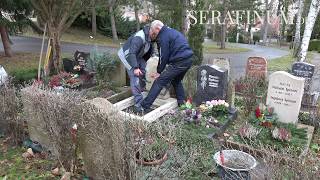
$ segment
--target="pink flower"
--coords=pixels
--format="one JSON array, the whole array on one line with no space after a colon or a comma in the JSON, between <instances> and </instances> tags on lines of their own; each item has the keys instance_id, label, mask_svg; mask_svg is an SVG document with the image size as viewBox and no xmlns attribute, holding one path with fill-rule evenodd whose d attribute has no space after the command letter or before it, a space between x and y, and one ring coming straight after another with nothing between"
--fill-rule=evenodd
<instances>
[{"instance_id":1,"label":"pink flower","mask_svg":"<svg viewBox=\"0 0 320 180\"><path fill-rule=\"evenodd\" d=\"M211 104L214 106L218 105L218 101L217 100L213 100L212 99Z\"/></svg>"}]
</instances>

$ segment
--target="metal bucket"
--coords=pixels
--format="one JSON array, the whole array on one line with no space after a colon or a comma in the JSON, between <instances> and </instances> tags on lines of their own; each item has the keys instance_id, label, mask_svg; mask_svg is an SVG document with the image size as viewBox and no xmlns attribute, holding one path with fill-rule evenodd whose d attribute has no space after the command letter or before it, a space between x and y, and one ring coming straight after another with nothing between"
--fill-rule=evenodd
<instances>
[{"instance_id":1,"label":"metal bucket","mask_svg":"<svg viewBox=\"0 0 320 180\"><path fill-rule=\"evenodd\" d=\"M221 151L215 153L213 157L218 166L219 173L220 177L224 180L238 180L240 179L249 180L251 179L249 171L253 169L257 166L257 162L255 158L249 154L241 151L235 150L222 150L222 154L224 163L220 162L222 161L221 154L220 156Z\"/></svg>"}]
</instances>

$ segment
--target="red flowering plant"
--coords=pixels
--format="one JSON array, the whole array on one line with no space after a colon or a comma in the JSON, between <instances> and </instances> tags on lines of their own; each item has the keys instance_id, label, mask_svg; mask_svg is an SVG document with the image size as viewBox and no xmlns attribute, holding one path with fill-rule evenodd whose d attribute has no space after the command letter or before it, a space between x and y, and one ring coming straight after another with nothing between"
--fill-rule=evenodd
<instances>
[{"instance_id":1,"label":"red flowering plant","mask_svg":"<svg viewBox=\"0 0 320 180\"><path fill-rule=\"evenodd\" d=\"M52 76L49 82L49 87L51 87L52 88L61 86L67 88L75 88L79 87L82 83L82 82L78 75L74 74L72 74L65 72L60 72L59 74Z\"/></svg>"},{"instance_id":2,"label":"red flowering plant","mask_svg":"<svg viewBox=\"0 0 320 180\"><path fill-rule=\"evenodd\" d=\"M250 121L253 123L257 124L264 127L270 128L272 127L274 122L277 120L277 116L276 115L273 111L273 108L271 107L267 107L263 105L261 105L256 108L254 113L254 117L252 117Z\"/></svg>"}]
</instances>

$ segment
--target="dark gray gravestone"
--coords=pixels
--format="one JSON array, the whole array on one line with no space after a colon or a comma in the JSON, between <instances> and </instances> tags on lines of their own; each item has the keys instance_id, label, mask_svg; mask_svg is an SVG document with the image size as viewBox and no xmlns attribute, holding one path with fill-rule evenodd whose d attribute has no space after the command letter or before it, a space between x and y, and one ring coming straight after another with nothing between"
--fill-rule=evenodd
<instances>
[{"instance_id":1,"label":"dark gray gravestone","mask_svg":"<svg viewBox=\"0 0 320 180\"><path fill-rule=\"evenodd\" d=\"M305 92L308 92L310 90L312 79L315 69L315 65L310 64L303 62L295 62L292 66L292 73L294 76L301 77L305 78Z\"/></svg>"},{"instance_id":2,"label":"dark gray gravestone","mask_svg":"<svg viewBox=\"0 0 320 180\"><path fill-rule=\"evenodd\" d=\"M225 100L226 98L227 93L228 77L228 72L227 70L214 65L203 65L198 68L197 77L197 90L196 95L194 101L197 105L199 105L204 102L208 101L221 99Z\"/></svg>"}]
</instances>

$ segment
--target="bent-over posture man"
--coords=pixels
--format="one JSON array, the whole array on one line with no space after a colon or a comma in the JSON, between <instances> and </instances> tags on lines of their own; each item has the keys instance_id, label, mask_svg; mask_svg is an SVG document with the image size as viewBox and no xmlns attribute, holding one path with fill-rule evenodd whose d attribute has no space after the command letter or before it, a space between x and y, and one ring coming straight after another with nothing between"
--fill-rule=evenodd
<instances>
[{"instance_id":1,"label":"bent-over posture man","mask_svg":"<svg viewBox=\"0 0 320 180\"><path fill-rule=\"evenodd\" d=\"M151 37L153 40L157 40L157 42L159 53L159 62L157 68L157 73L153 74L153 78L156 79L153 84L146 98L141 102L142 110L146 112L146 113L150 111L150 107L153 103L163 88L170 82L173 86L176 94L178 105L184 104L185 98L184 87L183 89L182 81L186 73L192 64L192 60L193 52L190 47L186 39L183 34L176 30L163 25L162 21L156 20L151 23L151 29L153 33Z\"/></svg>"},{"instance_id":2,"label":"bent-over posture man","mask_svg":"<svg viewBox=\"0 0 320 180\"><path fill-rule=\"evenodd\" d=\"M137 32L128 39L123 46L118 52L118 56L124 65L126 69L130 79L130 85L132 93L134 97L135 105L135 111L140 111L141 107L141 103L143 99L142 92L146 85L145 81L146 66L146 62L150 57L152 55L153 51L151 40L151 36L152 32L150 32L150 28L147 26L141 30Z\"/></svg>"}]
</instances>

